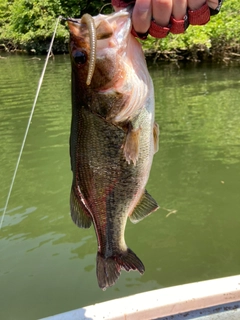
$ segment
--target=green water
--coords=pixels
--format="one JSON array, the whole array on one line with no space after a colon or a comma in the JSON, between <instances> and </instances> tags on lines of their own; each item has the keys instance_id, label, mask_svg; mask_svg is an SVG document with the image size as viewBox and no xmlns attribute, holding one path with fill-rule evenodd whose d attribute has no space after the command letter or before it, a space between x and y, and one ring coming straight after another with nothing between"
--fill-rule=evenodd
<instances>
[{"instance_id":1,"label":"green water","mask_svg":"<svg viewBox=\"0 0 240 320\"><path fill-rule=\"evenodd\" d=\"M161 132L159 152L155 157L147 189L163 208L136 225L128 223L126 230L126 240L129 246L145 263L146 271L142 277L137 272L123 273L115 286L103 292L98 288L95 274L96 240L93 228L89 230L78 229L69 218L69 196L71 176L68 145L70 122L70 65L68 56L57 56L49 63L34 115L0 236L0 319L36 319L92 304L141 292L191 282L239 274L240 269L240 74L238 65L188 65L171 63L149 66L154 81L156 100L156 116ZM36 59L26 56L8 56L0 61L0 179L1 183L0 208L4 206L45 58Z\"/></svg>"}]
</instances>

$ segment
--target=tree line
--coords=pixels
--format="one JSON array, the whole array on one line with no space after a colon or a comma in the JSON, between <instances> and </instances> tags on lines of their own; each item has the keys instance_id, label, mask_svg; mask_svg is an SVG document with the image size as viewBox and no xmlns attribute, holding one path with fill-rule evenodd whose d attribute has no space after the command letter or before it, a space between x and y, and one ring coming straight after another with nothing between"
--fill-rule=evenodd
<instances>
[{"instance_id":1,"label":"tree line","mask_svg":"<svg viewBox=\"0 0 240 320\"><path fill-rule=\"evenodd\" d=\"M73 17L77 18L86 12L92 15L98 14L107 1L93 1L85 0L81 1L71 0L0 0L0 43L1 47L11 51L16 49L42 53L46 52L55 27L57 18L61 15L64 17ZM58 27L56 39L53 50L56 52L63 52L67 50L67 44L69 35L66 24L63 23Z\"/></svg>"}]
</instances>

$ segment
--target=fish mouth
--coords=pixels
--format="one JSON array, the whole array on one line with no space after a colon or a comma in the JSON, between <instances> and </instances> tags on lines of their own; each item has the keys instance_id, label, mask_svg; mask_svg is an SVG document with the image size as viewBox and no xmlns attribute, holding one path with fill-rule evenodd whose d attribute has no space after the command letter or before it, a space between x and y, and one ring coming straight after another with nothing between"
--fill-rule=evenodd
<instances>
[{"instance_id":1,"label":"fish mouth","mask_svg":"<svg viewBox=\"0 0 240 320\"><path fill-rule=\"evenodd\" d=\"M77 40L80 35L83 29L88 32L89 42L89 63L87 73L86 85L89 86L92 82L94 72L96 68L97 58L102 58L100 52L107 54L105 49L112 48L119 46L119 48L125 47L120 45L124 41L127 36L130 26L131 22L125 23L126 19L129 17L130 13L125 9L118 12L108 15L100 15L93 17L88 14L84 14L81 19L69 18L61 18L67 22L71 33ZM118 41L116 34L120 36Z\"/></svg>"},{"instance_id":2,"label":"fish mouth","mask_svg":"<svg viewBox=\"0 0 240 320\"><path fill-rule=\"evenodd\" d=\"M87 78L86 83L89 86L91 83L92 78L94 73L96 62L96 51L97 41L96 32L96 28L94 20L92 16L88 14L84 14L80 20L75 19L71 18L64 18L64 20L68 22L69 25L74 24L80 26L84 23L86 25L89 33L90 43L90 53L89 66Z\"/></svg>"}]
</instances>

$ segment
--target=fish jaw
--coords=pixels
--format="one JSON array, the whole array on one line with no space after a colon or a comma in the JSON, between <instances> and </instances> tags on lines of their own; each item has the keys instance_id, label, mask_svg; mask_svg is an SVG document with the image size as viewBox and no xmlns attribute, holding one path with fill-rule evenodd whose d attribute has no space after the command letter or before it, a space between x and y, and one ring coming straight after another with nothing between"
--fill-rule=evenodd
<instances>
[{"instance_id":1,"label":"fish jaw","mask_svg":"<svg viewBox=\"0 0 240 320\"><path fill-rule=\"evenodd\" d=\"M91 47L90 34L87 25L80 20L69 19L68 23L70 34L69 49L72 62L72 70L78 74L78 81L81 85L81 89L85 89L89 86L91 89L95 90L102 87L109 87L116 82L116 77L119 73L119 68L116 57L116 50L121 54L124 54L127 45L128 35L130 34L131 26L130 14L125 10L121 11L108 16L99 14L98 16L93 17L95 25L96 37L96 62L95 71L91 83L87 85L86 80L87 75L90 65ZM85 61L79 61L79 56L85 57Z\"/></svg>"},{"instance_id":2,"label":"fish jaw","mask_svg":"<svg viewBox=\"0 0 240 320\"><path fill-rule=\"evenodd\" d=\"M149 96L153 96L153 84L148 72L143 52L140 43L130 34L131 26L131 20L129 14L125 11L121 11L109 16L99 15L94 18L96 29L97 46L96 55L96 65L90 85L85 85L89 67L89 58L81 65L76 63L75 58L82 53L89 57L91 49L89 45L90 42L88 33L82 24L77 25L73 23L70 30L70 54L72 62L72 82L77 83L74 87L73 98L77 103L87 105L91 110L113 123L117 124L121 124L132 119L139 114Z\"/></svg>"},{"instance_id":3,"label":"fish jaw","mask_svg":"<svg viewBox=\"0 0 240 320\"><path fill-rule=\"evenodd\" d=\"M72 81L78 83L78 87L73 94L75 99L80 93L81 97L81 102L88 106L92 111L104 117L109 121L116 123L124 123L138 114L144 106L146 100L151 92L153 85L147 69L144 55L140 44L131 34L131 22L130 15L125 9L109 16L99 15L94 18L96 29L96 37L97 41L96 48L96 61L94 73L90 85L85 84L89 68L90 44L89 35L85 25L69 22L70 28L70 54L72 62ZM86 55L86 61L79 65L75 60L81 55ZM104 106L100 104L104 99Z\"/></svg>"}]
</instances>

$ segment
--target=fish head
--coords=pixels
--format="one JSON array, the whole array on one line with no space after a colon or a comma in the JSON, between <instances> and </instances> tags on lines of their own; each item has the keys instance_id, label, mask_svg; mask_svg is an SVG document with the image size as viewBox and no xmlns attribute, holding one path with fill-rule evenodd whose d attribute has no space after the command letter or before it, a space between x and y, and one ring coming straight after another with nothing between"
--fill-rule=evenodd
<instances>
[{"instance_id":1,"label":"fish head","mask_svg":"<svg viewBox=\"0 0 240 320\"><path fill-rule=\"evenodd\" d=\"M121 67L122 61L121 61L126 51L127 44L131 30L131 24L130 13L124 9L120 11L109 15L104 15L100 14L94 17L84 15L81 19L77 20L72 19L68 19L68 24L70 32L70 37L69 48L72 66L72 72L81 92L92 91L109 89L123 77L122 72L123 68Z\"/></svg>"}]
</instances>

